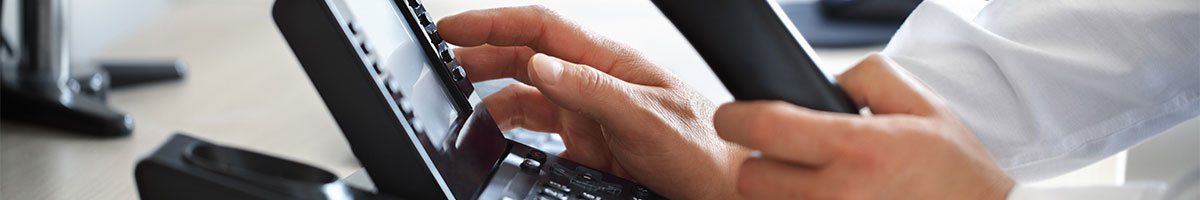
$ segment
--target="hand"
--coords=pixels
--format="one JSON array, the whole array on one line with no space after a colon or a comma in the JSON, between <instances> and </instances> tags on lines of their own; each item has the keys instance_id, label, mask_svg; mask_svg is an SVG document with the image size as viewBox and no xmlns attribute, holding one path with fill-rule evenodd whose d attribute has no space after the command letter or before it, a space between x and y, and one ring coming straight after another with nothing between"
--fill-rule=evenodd
<instances>
[{"instance_id":1,"label":"hand","mask_svg":"<svg viewBox=\"0 0 1200 200\"><path fill-rule=\"evenodd\" d=\"M503 78L513 78L521 82L509 86L483 100L500 127L505 130L519 127L542 132L556 132L563 137L567 150L560 156L634 180L668 197L692 199L730 199L735 192L733 182L738 166L749 152L722 140L716 134L711 123L714 106L668 73L642 58L633 50L601 37L591 34L544 8L534 6L471 11L444 18L438 23L441 36L450 43L465 47L454 50L472 82Z\"/></svg>"},{"instance_id":2,"label":"hand","mask_svg":"<svg viewBox=\"0 0 1200 200\"><path fill-rule=\"evenodd\" d=\"M737 102L724 105L716 112L715 124L720 136L729 141L761 151L761 155L747 160L741 167L737 182L738 191L745 197L753 199L1004 199L1014 182L1005 175L974 136L937 97L882 55L873 55L838 78L841 85L857 104L868 106L875 115L867 116L813 111L781 102Z\"/></svg>"}]
</instances>

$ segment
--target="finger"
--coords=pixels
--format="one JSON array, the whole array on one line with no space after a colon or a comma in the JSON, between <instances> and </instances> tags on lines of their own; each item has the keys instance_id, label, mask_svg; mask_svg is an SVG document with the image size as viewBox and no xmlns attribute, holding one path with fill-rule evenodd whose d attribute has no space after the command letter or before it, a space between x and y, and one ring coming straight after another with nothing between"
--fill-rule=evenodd
<instances>
[{"instance_id":1,"label":"finger","mask_svg":"<svg viewBox=\"0 0 1200 200\"><path fill-rule=\"evenodd\" d=\"M614 161L598 125L595 121L564 110L556 106L543 96L536 88L520 83L514 83L485 98L484 102L488 107L488 111L501 129L506 131L515 128L524 128L534 131L555 133L561 136L567 149L560 155L587 166L612 172L619 169Z\"/></svg>"},{"instance_id":2,"label":"finger","mask_svg":"<svg viewBox=\"0 0 1200 200\"><path fill-rule=\"evenodd\" d=\"M527 6L523 7L511 7L469 11L455 15L445 17L438 22L440 35L448 42L461 46L476 46L484 44L490 44L500 46L527 46L537 51L576 62L596 67L602 71L608 71L612 60L618 60L623 54L629 55L624 48L614 42L591 35L574 24L562 18L552 11L540 6Z\"/></svg>"},{"instance_id":3,"label":"finger","mask_svg":"<svg viewBox=\"0 0 1200 200\"><path fill-rule=\"evenodd\" d=\"M774 160L759 158L748 158L741 166L737 180L737 188L742 197L749 199L804 199L806 192L820 186L816 184L817 174L816 170L796 166Z\"/></svg>"},{"instance_id":4,"label":"finger","mask_svg":"<svg viewBox=\"0 0 1200 200\"><path fill-rule=\"evenodd\" d=\"M617 164L602 132L601 126L595 121L584 116L574 113L563 113L561 119L563 122L563 131L559 133L563 140L566 150L561 155L586 166L610 172L625 172Z\"/></svg>"},{"instance_id":5,"label":"finger","mask_svg":"<svg viewBox=\"0 0 1200 200\"><path fill-rule=\"evenodd\" d=\"M506 131L516 128L523 128L535 131L544 132L559 132L559 108L552 103L541 94L536 88L520 83L514 83L483 99L483 103L487 106L489 112L497 124L501 129Z\"/></svg>"},{"instance_id":6,"label":"finger","mask_svg":"<svg viewBox=\"0 0 1200 200\"><path fill-rule=\"evenodd\" d=\"M535 51L596 68L601 71L630 82L644 85L661 86L669 83L667 72L655 67L647 61L639 57L636 51L613 41L589 33L544 7L536 6L525 6L470 11L443 18L439 23L439 33L446 41L461 46L476 46L486 44L501 46L526 46ZM471 67L477 70L494 70L511 67L523 67L523 65L507 65L501 66L482 65ZM498 58L508 58L515 62L528 58L502 56ZM511 55L513 52L503 52L499 55Z\"/></svg>"},{"instance_id":7,"label":"finger","mask_svg":"<svg viewBox=\"0 0 1200 200\"><path fill-rule=\"evenodd\" d=\"M718 109L714 116L714 124L719 136L728 141L753 149L757 149L767 156L803 165L819 165L828 163L835 155L848 146L845 137L861 129L862 123L861 118L848 114L813 111L779 101L753 101L751 102L736 102L723 105Z\"/></svg>"},{"instance_id":8,"label":"finger","mask_svg":"<svg viewBox=\"0 0 1200 200\"><path fill-rule=\"evenodd\" d=\"M872 54L866 58L859 64L837 77L839 83L856 104L868 107L876 114L909 114L923 116L930 116L945 113L944 106L939 97L930 91L921 83L885 56L877 54Z\"/></svg>"},{"instance_id":9,"label":"finger","mask_svg":"<svg viewBox=\"0 0 1200 200\"><path fill-rule=\"evenodd\" d=\"M621 124L625 123L637 124L633 121L628 121L632 116L626 114L634 112L635 107L631 94L638 86L614 77L590 67L565 61L543 54L537 54L530 59L529 75L531 79L530 83L537 88L557 105L570 110L580 112L601 121L605 124Z\"/></svg>"},{"instance_id":10,"label":"finger","mask_svg":"<svg viewBox=\"0 0 1200 200\"><path fill-rule=\"evenodd\" d=\"M526 68L529 59L535 52L527 47L517 46L504 47L488 45L464 47L454 49L460 63L468 74L469 79L473 82L483 81L504 78L513 78L522 82L528 82L528 75Z\"/></svg>"}]
</instances>

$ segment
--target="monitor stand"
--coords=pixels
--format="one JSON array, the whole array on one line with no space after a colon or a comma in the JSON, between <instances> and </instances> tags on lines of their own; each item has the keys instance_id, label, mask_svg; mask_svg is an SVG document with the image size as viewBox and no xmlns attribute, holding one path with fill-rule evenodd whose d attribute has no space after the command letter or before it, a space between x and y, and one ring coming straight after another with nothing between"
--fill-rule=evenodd
<instances>
[{"instance_id":1,"label":"monitor stand","mask_svg":"<svg viewBox=\"0 0 1200 200\"><path fill-rule=\"evenodd\" d=\"M182 79L184 74L183 65L177 61L150 62L101 63L97 72L81 77L72 77L70 64L68 32L66 22L67 0L13 0L20 1L16 10L19 17L20 46L14 45L0 33L0 68L0 96L4 97L0 104L0 117L7 120L21 121L94 136L129 136L133 129L133 119L126 114L111 108L106 101L106 94L110 87L119 87L159 81ZM0 0L0 15L2 17L4 1Z\"/></svg>"}]
</instances>

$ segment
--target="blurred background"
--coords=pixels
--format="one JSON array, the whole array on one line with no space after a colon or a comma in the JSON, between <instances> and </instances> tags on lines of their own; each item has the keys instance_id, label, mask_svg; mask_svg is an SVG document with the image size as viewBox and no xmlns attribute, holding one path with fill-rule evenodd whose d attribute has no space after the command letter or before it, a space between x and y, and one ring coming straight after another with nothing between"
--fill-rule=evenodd
<instances>
[{"instance_id":1,"label":"blurred background","mask_svg":"<svg viewBox=\"0 0 1200 200\"><path fill-rule=\"evenodd\" d=\"M106 92L107 105L135 119L132 135L121 137L100 137L21 121L7 120L0 122L0 199L137 199L132 170L136 161L149 153L174 132L185 132L207 140L291 159L326 169L340 176L346 176L360 169L342 135L274 24L270 14L271 0L67 0L70 5L64 12L69 30L71 73L86 75L97 71L98 62L106 60L173 60L186 65L186 78L128 87ZM714 102L727 102L733 99L687 42L648 0L501 0L424 0L434 19L471 9L538 4L548 7L594 32L631 46L660 66L673 72ZM1193 119L1129 151L1087 168L1039 184L1053 185L1118 184L1128 180L1168 180L1185 169L1200 164L1200 121ZM825 25L826 29L800 27L802 32L817 35L835 35L825 38L808 37L815 45L821 43L816 50L826 71L839 74L868 53L883 49L883 43L898 22L870 22L857 28L809 18L792 20ZM516 140L545 143L545 148L554 148L555 137L536 133L521 133ZM15 35L15 21L9 16L16 7L7 5L14 0L4 0L4 35ZM499 80L477 85L481 93L494 92L512 80ZM866 34L855 38L836 38L837 35ZM811 3L816 0L783 2L786 3ZM11 100L12 96L5 96L0 101Z\"/></svg>"}]
</instances>

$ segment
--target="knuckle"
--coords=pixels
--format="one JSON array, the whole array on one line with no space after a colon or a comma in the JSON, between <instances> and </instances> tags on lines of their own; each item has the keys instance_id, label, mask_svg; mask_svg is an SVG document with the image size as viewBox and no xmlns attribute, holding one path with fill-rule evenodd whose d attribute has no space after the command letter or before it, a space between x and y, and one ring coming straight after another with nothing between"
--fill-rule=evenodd
<instances>
[{"instance_id":1,"label":"knuckle","mask_svg":"<svg viewBox=\"0 0 1200 200\"><path fill-rule=\"evenodd\" d=\"M574 71L579 74L576 88L580 94L587 98L599 100L612 101L626 101L630 99L627 89L618 84L611 78L603 76L597 73L586 71L590 69L579 69Z\"/></svg>"},{"instance_id":2,"label":"knuckle","mask_svg":"<svg viewBox=\"0 0 1200 200\"><path fill-rule=\"evenodd\" d=\"M849 123L839 125L839 127L833 127L831 128L842 129L844 134L834 136L839 137L838 139L830 140L830 142L824 143L828 148L833 150L836 155L852 155L860 151L867 151L879 146L872 141L877 133L874 132L864 124L856 122L847 122Z\"/></svg>"},{"instance_id":3,"label":"knuckle","mask_svg":"<svg viewBox=\"0 0 1200 200\"><path fill-rule=\"evenodd\" d=\"M838 156L852 162L856 166L861 167L868 171L878 171L889 168L890 164L890 157L895 157L897 152L892 151L893 138L890 138L889 133L875 129L859 127L860 125L851 125L860 131L850 132L843 137L844 139L828 144L835 153Z\"/></svg>"},{"instance_id":4,"label":"knuckle","mask_svg":"<svg viewBox=\"0 0 1200 200\"><path fill-rule=\"evenodd\" d=\"M530 6L525 6L525 9L531 10L537 13L542 14L552 14L555 12L554 11L548 8L543 5L528 5Z\"/></svg>"},{"instance_id":5,"label":"knuckle","mask_svg":"<svg viewBox=\"0 0 1200 200\"><path fill-rule=\"evenodd\" d=\"M549 8L542 5L530 5L523 8L530 11L534 15L542 17L543 20L549 20L562 21L562 19L557 12Z\"/></svg>"},{"instance_id":6,"label":"knuckle","mask_svg":"<svg viewBox=\"0 0 1200 200\"><path fill-rule=\"evenodd\" d=\"M603 97L596 95L600 95L601 91L612 89L610 85L609 81L599 76L589 73L579 73L577 85L577 90L583 94L593 97Z\"/></svg>"}]
</instances>

